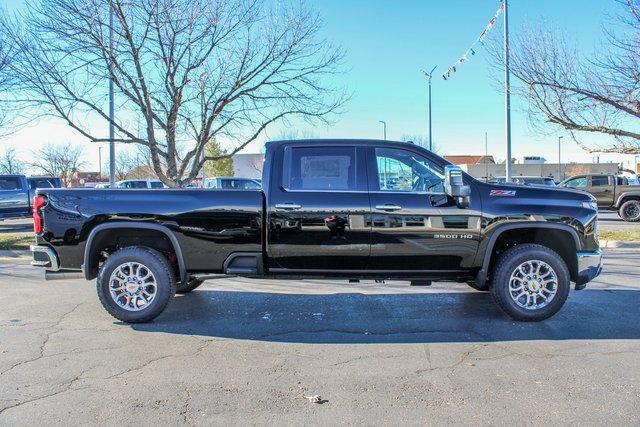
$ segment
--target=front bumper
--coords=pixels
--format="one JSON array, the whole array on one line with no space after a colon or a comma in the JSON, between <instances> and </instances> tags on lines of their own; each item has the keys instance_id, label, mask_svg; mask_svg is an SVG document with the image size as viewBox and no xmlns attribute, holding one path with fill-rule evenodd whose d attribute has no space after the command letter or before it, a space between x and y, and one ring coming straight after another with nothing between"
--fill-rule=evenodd
<instances>
[{"instance_id":1,"label":"front bumper","mask_svg":"<svg viewBox=\"0 0 640 427\"><path fill-rule=\"evenodd\" d=\"M602 259L602 250L599 249L592 252L577 252L578 272L575 289L579 290L584 288L586 284L595 278L601 273L603 264Z\"/></svg>"}]
</instances>

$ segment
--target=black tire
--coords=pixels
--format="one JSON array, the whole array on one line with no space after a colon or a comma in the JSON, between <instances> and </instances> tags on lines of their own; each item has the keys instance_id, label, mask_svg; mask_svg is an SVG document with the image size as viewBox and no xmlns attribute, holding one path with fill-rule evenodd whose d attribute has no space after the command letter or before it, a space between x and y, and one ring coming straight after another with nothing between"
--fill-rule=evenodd
<instances>
[{"instance_id":1,"label":"black tire","mask_svg":"<svg viewBox=\"0 0 640 427\"><path fill-rule=\"evenodd\" d=\"M190 292L194 290L203 284L204 282L203 280L191 279L184 283L178 283L176 289L176 293L181 294L185 294Z\"/></svg>"},{"instance_id":2,"label":"black tire","mask_svg":"<svg viewBox=\"0 0 640 427\"><path fill-rule=\"evenodd\" d=\"M619 211L619 216L626 222L636 222L640 221L640 200L630 200L625 202L620 206Z\"/></svg>"},{"instance_id":3,"label":"black tire","mask_svg":"<svg viewBox=\"0 0 640 427\"><path fill-rule=\"evenodd\" d=\"M490 291L495 302L504 312L516 321L540 321L551 317L561 309L567 299L570 289L570 275L566 264L558 254L547 247L535 244L523 244L511 248L501 254L493 268ZM541 261L551 267L555 273L557 284L555 296L544 307L528 309L520 306L512 297L509 287L512 275L521 264L533 260Z\"/></svg>"},{"instance_id":4,"label":"black tire","mask_svg":"<svg viewBox=\"0 0 640 427\"><path fill-rule=\"evenodd\" d=\"M109 256L100 269L97 281L97 292L101 303L107 312L118 320L129 323L142 323L150 321L160 315L176 292L176 280L172 269L167 259L159 252L150 248L138 247L128 247L118 250ZM155 278L156 286L156 292L155 296L148 306L138 311L130 311L119 306L111 296L110 287L110 278L114 270L127 262L139 263L151 272Z\"/></svg>"}]
</instances>

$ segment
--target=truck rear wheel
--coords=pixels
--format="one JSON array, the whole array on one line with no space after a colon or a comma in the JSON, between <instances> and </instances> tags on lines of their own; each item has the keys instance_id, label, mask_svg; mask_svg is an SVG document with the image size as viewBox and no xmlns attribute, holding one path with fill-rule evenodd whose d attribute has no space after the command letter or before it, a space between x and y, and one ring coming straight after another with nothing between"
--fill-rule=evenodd
<instances>
[{"instance_id":1,"label":"truck rear wheel","mask_svg":"<svg viewBox=\"0 0 640 427\"><path fill-rule=\"evenodd\" d=\"M621 205L619 210L619 214L622 219L627 222L636 222L640 221L640 200L630 200L625 202Z\"/></svg>"},{"instance_id":2,"label":"truck rear wheel","mask_svg":"<svg viewBox=\"0 0 640 427\"><path fill-rule=\"evenodd\" d=\"M101 267L97 281L97 291L99 299L107 312L117 319L129 323L141 323L150 321L159 315L164 309L176 291L176 280L172 269L167 259L159 252L152 249L140 247L127 247L119 250L110 255Z\"/></svg>"},{"instance_id":3,"label":"truck rear wheel","mask_svg":"<svg viewBox=\"0 0 640 427\"><path fill-rule=\"evenodd\" d=\"M514 319L520 321L540 321L551 317L561 309L568 296L570 288L570 277L568 269L562 258L552 250L544 246L533 244L522 244L511 248L500 255L493 269L491 288L491 293L496 304L507 314Z\"/></svg>"}]
</instances>

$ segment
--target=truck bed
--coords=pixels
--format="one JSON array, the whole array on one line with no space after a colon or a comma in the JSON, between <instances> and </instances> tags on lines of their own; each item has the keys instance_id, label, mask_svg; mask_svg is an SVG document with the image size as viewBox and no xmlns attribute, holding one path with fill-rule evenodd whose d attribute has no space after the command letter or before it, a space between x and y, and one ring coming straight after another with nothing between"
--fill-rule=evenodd
<instances>
[{"instance_id":1,"label":"truck bed","mask_svg":"<svg viewBox=\"0 0 640 427\"><path fill-rule=\"evenodd\" d=\"M48 203L42 213L46 228L45 234L37 237L37 243L53 246L61 261L60 269L81 270L84 258L85 246L91 232L101 224L127 221L146 222L166 227L175 235L182 249L187 269L191 271L214 272L222 271L224 261L232 252L263 252L263 216L264 196L262 191L231 190L186 189L131 190L95 189L49 189L36 192L47 197ZM144 237L139 233L131 232L131 241Z\"/></svg>"}]
</instances>

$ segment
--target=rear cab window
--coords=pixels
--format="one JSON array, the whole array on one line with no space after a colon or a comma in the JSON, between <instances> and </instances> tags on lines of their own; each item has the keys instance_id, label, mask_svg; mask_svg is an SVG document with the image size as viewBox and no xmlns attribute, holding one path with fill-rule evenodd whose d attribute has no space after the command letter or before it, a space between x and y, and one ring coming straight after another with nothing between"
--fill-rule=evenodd
<instances>
[{"instance_id":1,"label":"rear cab window","mask_svg":"<svg viewBox=\"0 0 640 427\"><path fill-rule=\"evenodd\" d=\"M285 190L292 191L366 191L366 187L358 177L366 173L363 167L358 167L358 160L356 147L343 146L303 147L290 146L285 148L285 166L282 179L282 185Z\"/></svg>"}]
</instances>

